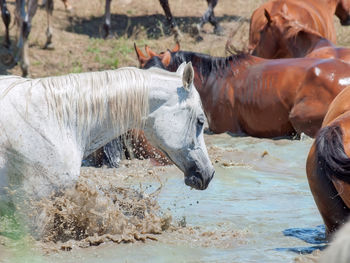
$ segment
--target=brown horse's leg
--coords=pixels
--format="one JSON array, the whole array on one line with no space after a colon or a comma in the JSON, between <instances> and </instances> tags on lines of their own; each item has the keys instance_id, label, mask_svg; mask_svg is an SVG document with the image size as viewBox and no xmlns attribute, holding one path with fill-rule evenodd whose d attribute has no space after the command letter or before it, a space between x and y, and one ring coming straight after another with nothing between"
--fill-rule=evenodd
<instances>
[{"instance_id":1,"label":"brown horse's leg","mask_svg":"<svg viewBox=\"0 0 350 263\"><path fill-rule=\"evenodd\" d=\"M306 168L307 176L310 188L316 204L321 215L324 221L326 228L326 233L329 235L340 227L346 220L350 214L350 210L345 204L340 197L333 184L325 174L316 166L320 165L317 158L317 154L315 143L311 149L307 161Z\"/></svg>"},{"instance_id":2,"label":"brown horse's leg","mask_svg":"<svg viewBox=\"0 0 350 263\"><path fill-rule=\"evenodd\" d=\"M222 28L219 24L214 14L214 9L218 2L218 0L207 0L208 4L208 8L206 12L204 14L201 19L201 21L199 24L199 28L201 29L204 25L205 23L210 22L214 27L214 33L220 35L223 33L223 29Z\"/></svg>"},{"instance_id":3,"label":"brown horse's leg","mask_svg":"<svg viewBox=\"0 0 350 263\"><path fill-rule=\"evenodd\" d=\"M52 35L51 18L53 13L54 5L54 4L53 0L47 0L46 3L47 22L47 28L46 32L47 40L44 47L46 49L53 49L52 39Z\"/></svg>"},{"instance_id":4,"label":"brown horse's leg","mask_svg":"<svg viewBox=\"0 0 350 263\"><path fill-rule=\"evenodd\" d=\"M6 0L0 0L0 4L2 19L5 25L6 30L5 33L5 37L4 46L7 48L9 48L11 44L10 42L9 31L9 26L11 21L11 17L10 13L7 8L7 5Z\"/></svg>"},{"instance_id":5,"label":"brown horse's leg","mask_svg":"<svg viewBox=\"0 0 350 263\"><path fill-rule=\"evenodd\" d=\"M319 105L318 101L313 101L309 102L305 99L295 105L294 105L289 115L289 119L293 127L298 134L303 133L311 137L315 136L317 132L321 127L323 119L327 111L327 105Z\"/></svg>"},{"instance_id":6,"label":"brown horse's leg","mask_svg":"<svg viewBox=\"0 0 350 263\"><path fill-rule=\"evenodd\" d=\"M70 5L68 0L62 0L63 3L65 7L66 11L68 11L72 10L72 6Z\"/></svg>"},{"instance_id":7,"label":"brown horse's leg","mask_svg":"<svg viewBox=\"0 0 350 263\"><path fill-rule=\"evenodd\" d=\"M166 18L173 32L174 36L176 42L180 42L182 36L180 31L174 19L169 6L168 0L159 0L160 4L162 7L166 16Z\"/></svg>"},{"instance_id":8,"label":"brown horse's leg","mask_svg":"<svg viewBox=\"0 0 350 263\"><path fill-rule=\"evenodd\" d=\"M85 160L87 160L89 166L100 167L103 165L103 159L104 155L103 148L99 148L94 152L89 155Z\"/></svg>"},{"instance_id":9,"label":"brown horse's leg","mask_svg":"<svg viewBox=\"0 0 350 263\"><path fill-rule=\"evenodd\" d=\"M111 21L111 14L110 10L111 2L113 0L106 0L105 7L105 21L103 25L103 30L102 34L103 38L107 38L108 37L110 33Z\"/></svg>"}]
</instances>

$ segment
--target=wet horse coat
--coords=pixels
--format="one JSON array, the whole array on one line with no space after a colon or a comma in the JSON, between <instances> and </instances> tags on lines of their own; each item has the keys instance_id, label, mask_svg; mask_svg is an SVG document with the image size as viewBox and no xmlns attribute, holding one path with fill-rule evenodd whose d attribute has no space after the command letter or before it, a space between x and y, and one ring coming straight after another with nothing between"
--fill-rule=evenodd
<instances>
[{"instance_id":1,"label":"wet horse coat","mask_svg":"<svg viewBox=\"0 0 350 263\"><path fill-rule=\"evenodd\" d=\"M336 43L336 35L333 18L335 13L338 17L343 25L349 25L350 19L350 1L346 0L310 0L306 1L302 0L273 0L265 3L253 12L251 19L249 35L249 50L255 50L260 41L260 32L262 31L266 24L271 23L264 13L268 13L271 18L282 13L284 14L288 13L289 19L293 20L319 33L323 37L330 40L331 42ZM281 55L277 49L273 54L266 58L280 58L287 57L286 54L281 53ZM274 47L275 40L271 39L270 46L266 45L260 48L261 49ZM259 52L255 52L255 55L261 56Z\"/></svg>"},{"instance_id":2,"label":"wet horse coat","mask_svg":"<svg viewBox=\"0 0 350 263\"><path fill-rule=\"evenodd\" d=\"M227 57L213 57L198 53L182 51L172 52L166 51L159 56L168 70L173 71L184 61L192 62L195 73L195 84L203 103L204 110L208 119L209 127L214 133L230 132L237 133L244 133L252 136L263 137L274 137L291 135L302 132L310 136L314 136L320 127L329 105L336 95L345 87L349 85L350 67L347 63L338 60L306 59L294 59L266 60L246 54ZM138 49L136 49L141 66L147 62L147 57Z\"/></svg>"},{"instance_id":3,"label":"wet horse coat","mask_svg":"<svg viewBox=\"0 0 350 263\"><path fill-rule=\"evenodd\" d=\"M350 213L350 137L350 88L348 87L341 92L334 100L331 104L322 124L322 128L318 134L315 141L310 150L306 167L307 175L310 187L317 206L326 226L327 233L329 234L337 230L349 219Z\"/></svg>"},{"instance_id":4,"label":"wet horse coat","mask_svg":"<svg viewBox=\"0 0 350 263\"><path fill-rule=\"evenodd\" d=\"M295 20L288 12L288 10L285 10L271 17L267 10L265 11L265 15L268 21L269 21L260 32L259 42L253 51L253 54L257 54L261 57L267 58L284 57L302 57L327 58L333 58L340 59L347 62L350 62L350 48L338 47L329 40L320 35L317 31L312 29L306 25L304 25Z\"/></svg>"}]
</instances>

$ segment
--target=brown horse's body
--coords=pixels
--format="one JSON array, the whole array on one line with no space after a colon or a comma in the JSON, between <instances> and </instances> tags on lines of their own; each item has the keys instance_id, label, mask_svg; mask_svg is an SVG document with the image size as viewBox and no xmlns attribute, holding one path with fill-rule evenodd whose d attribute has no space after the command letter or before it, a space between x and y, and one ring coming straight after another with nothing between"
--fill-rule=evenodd
<instances>
[{"instance_id":1,"label":"brown horse's body","mask_svg":"<svg viewBox=\"0 0 350 263\"><path fill-rule=\"evenodd\" d=\"M128 135L132 149L131 149L133 154L135 158L140 159L150 159L153 164L156 165L168 165L173 164L165 155L164 153L150 144L147 140L145 136L143 131L130 131L129 130Z\"/></svg>"},{"instance_id":2,"label":"brown horse's body","mask_svg":"<svg viewBox=\"0 0 350 263\"><path fill-rule=\"evenodd\" d=\"M322 124L322 128L316 138L316 140L310 150L306 165L308 181L317 206L326 226L327 233L330 233L338 229L342 224L346 222L350 215L350 127L350 88L348 87L341 92L334 100L330 106Z\"/></svg>"},{"instance_id":3,"label":"brown horse's body","mask_svg":"<svg viewBox=\"0 0 350 263\"><path fill-rule=\"evenodd\" d=\"M336 35L333 18L334 14L338 16L343 25L348 25L350 21L350 1L346 0L273 0L265 3L253 12L251 19L249 37L249 49L254 51L255 55L266 58L282 58L295 57L285 50L281 50L276 40L273 35L268 36L270 37L269 43L261 43L260 39L261 33L267 25L274 24L275 27L279 27L279 31L283 31L284 21L286 19L311 30L334 43L336 43ZM273 49L267 53L262 51L266 49Z\"/></svg>"},{"instance_id":4,"label":"brown horse's body","mask_svg":"<svg viewBox=\"0 0 350 263\"><path fill-rule=\"evenodd\" d=\"M303 132L310 136L314 136L320 127L329 105L336 95L345 87L347 78L350 77L350 65L338 60L299 59L266 60L248 55L226 57L228 58L215 58L197 53L180 51L171 53L167 51L160 56L167 69L174 71L183 62L191 61L195 71L195 85L198 90L202 100L204 110L207 116L210 129L215 133L229 132L246 134L259 137L273 137L290 135ZM141 61L142 54L138 54L139 60Z\"/></svg>"},{"instance_id":5,"label":"brown horse's body","mask_svg":"<svg viewBox=\"0 0 350 263\"><path fill-rule=\"evenodd\" d=\"M143 131L129 130L125 135L121 136L103 147L94 152L87 158L89 165L93 166L100 167L105 164L111 167L119 167L119 163L123 158L130 159L136 158L142 160L146 159L150 159L153 165L161 166L173 164L165 155L165 154L158 149L152 146L147 140L145 136Z\"/></svg>"},{"instance_id":6,"label":"brown horse's body","mask_svg":"<svg viewBox=\"0 0 350 263\"><path fill-rule=\"evenodd\" d=\"M348 63L350 63L350 49L345 47L340 47L336 46L326 39L317 37L318 36L314 36L315 41L314 44L306 56L306 57L311 58L325 58L340 59Z\"/></svg>"},{"instance_id":7,"label":"brown horse's body","mask_svg":"<svg viewBox=\"0 0 350 263\"><path fill-rule=\"evenodd\" d=\"M329 40L321 36L317 31L313 30L307 26L301 24L292 17L288 12L289 11L285 9L283 13L281 12L274 16L271 16L266 10L265 15L268 21L269 21L260 32L260 37L258 43L253 51L253 53L265 58L287 57L294 58L299 57L320 58L329 58L340 59L347 62L350 62L350 49L348 48L338 47Z\"/></svg>"}]
</instances>

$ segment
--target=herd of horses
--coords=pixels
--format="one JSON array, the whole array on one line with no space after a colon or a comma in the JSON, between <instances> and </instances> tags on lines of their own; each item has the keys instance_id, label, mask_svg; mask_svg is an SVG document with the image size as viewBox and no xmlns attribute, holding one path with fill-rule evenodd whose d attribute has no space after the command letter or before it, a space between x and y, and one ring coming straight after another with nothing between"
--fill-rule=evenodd
<instances>
[{"instance_id":1,"label":"herd of horses","mask_svg":"<svg viewBox=\"0 0 350 263\"><path fill-rule=\"evenodd\" d=\"M266 138L272 138L288 136L294 138L303 133L315 138L308 157L306 167L307 177L314 199L325 224L327 234L332 234L346 222L350 213L350 48L337 47L333 16L338 17L342 25L350 25L350 0L269 0L254 11L250 19L249 52L223 57L215 57L205 54L181 50L178 41L175 47L158 53L145 46L145 53L135 45L135 49L141 70L136 71L123 69L115 76L110 72L93 75L71 75L67 77L32 80L14 77L1 78L0 86L4 86L4 98L9 97L9 105L2 103L17 110L3 119L0 123L11 123L20 115L28 115L28 106L14 106L14 95L45 104L68 130L54 135L67 138L64 145L74 145L74 155L64 179L78 177L78 164L81 159L125 132L138 143L142 142L142 156L165 161L169 159L184 171L186 184L198 189L205 189L214 175L204 144L203 135L204 114L213 133L228 132ZM150 96L141 103L149 105L149 112L141 108L124 116L119 106L112 106L116 113L104 108L115 102L113 97L102 100L102 91L95 87L99 82L108 87L116 83L125 87L130 76L135 87L138 77L146 81L149 88L145 94L136 94L139 100L144 96ZM36 103L31 113L34 122L31 133L25 135L31 139L39 133L38 141L57 155L51 155L46 151L38 153L39 166L43 169L49 164L57 169L53 178L63 171L53 160L59 160L60 165L65 162L63 149L53 150L57 143L50 134L51 130L44 131L40 125L36 127L39 107ZM21 36L18 41L25 45L30 29L30 22L37 7L37 1L28 0L28 15L25 15L25 0L17 0L16 5L20 15ZM10 134L11 124L4 128L5 135L0 145L6 148L6 156L0 156L1 171L18 170L6 166L7 159L19 152L23 155L18 142L8 144L10 135L25 137L24 134ZM198 27L209 20L218 34L223 32L213 12L218 0L207 0L209 7ZM177 40L180 34L171 13L167 0L159 0ZM114 91L126 98L126 102L116 101L130 110L135 101L124 89ZM110 33L110 0L106 0L106 11L104 27L104 37ZM4 22L7 30L10 18L4 0L0 3ZM122 125L117 130L112 132L107 122L117 118L117 114L122 114L122 120L112 125ZM78 122L90 131L78 136L82 129L73 130L73 122ZM25 52L21 52L23 75L28 73ZM117 139L104 149L113 156L113 145L120 145L120 139ZM53 0L46 0L45 5L50 17L53 9ZM141 116L147 119L144 126L131 124ZM87 83L86 94L82 96L78 88ZM74 116L81 111L87 124L81 124L80 116ZM18 91L17 86L29 90L25 96ZM33 86L38 86L46 96L38 95ZM49 25L47 47L51 44L51 31ZM50 110L46 115L40 117L51 122ZM180 76L182 89L175 92ZM2 185L11 179L0 179L0 194ZM11 44L6 30L5 45ZM90 100L97 104L92 107L85 105ZM64 84L74 91L58 88ZM34 186L53 183L49 180L39 185L36 180ZM76 98L76 101L63 102L67 98ZM83 102L79 101L80 96L86 97ZM78 111L72 111L72 107L78 107ZM28 120L23 124L30 126ZM64 1L68 10L69 3ZM5 147L15 147L9 150Z\"/></svg>"},{"instance_id":2,"label":"herd of horses","mask_svg":"<svg viewBox=\"0 0 350 263\"><path fill-rule=\"evenodd\" d=\"M317 138L310 151L307 162L307 176L314 199L326 226L326 234L331 234L346 222L350 214L350 86L350 74L349 55L350 49L336 46L333 15L338 15L342 25L349 25L350 17L350 1L331 0L323 1L273 0L263 4L251 16L249 47L251 52L221 58L193 52L180 51L178 46L171 50L167 50L158 54L146 46L146 56L139 48L135 47L141 68L149 63L173 72L183 62L192 62L195 74L194 83L199 92L208 121L210 130L215 133L228 132L268 138L305 134Z\"/></svg>"},{"instance_id":3,"label":"herd of horses","mask_svg":"<svg viewBox=\"0 0 350 263\"><path fill-rule=\"evenodd\" d=\"M29 66L30 64L28 56L28 39L31 29L31 22L36 12L39 5L38 0L16 0L15 14L16 22L19 28L19 35L17 43L17 53L14 57L14 61L20 64L23 78L29 76ZM210 22L214 27L214 33L218 34L222 34L222 29L217 19L214 14L214 9L218 2L218 0L207 0L208 8L202 17L199 24L192 31L198 35L204 24ZM54 0L43 0L42 5L45 6L47 17L47 26L46 35L47 39L44 48L47 49L52 49L53 45L52 41L53 31L51 25L51 19L54 8ZM179 42L182 35L173 16L167 0L158 0L164 12L167 20L174 35L175 40ZM5 27L5 33L4 46L9 48L11 44L9 30L11 20L11 16L7 6L6 0L1 0L0 3L1 14ZM111 4L112 0L106 0L105 7L104 22L102 26L102 35L105 39L110 36L111 24ZM67 11L73 9L68 0L62 0Z\"/></svg>"}]
</instances>

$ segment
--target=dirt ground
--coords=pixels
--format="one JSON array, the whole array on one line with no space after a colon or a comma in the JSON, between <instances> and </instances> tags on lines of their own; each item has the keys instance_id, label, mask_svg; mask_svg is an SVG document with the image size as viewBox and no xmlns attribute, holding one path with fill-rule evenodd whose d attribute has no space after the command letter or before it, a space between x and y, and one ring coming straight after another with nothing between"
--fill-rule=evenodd
<instances>
[{"instance_id":1,"label":"dirt ground","mask_svg":"<svg viewBox=\"0 0 350 263\"><path fill-rule=\"evenodd\" d=\"M66 12L63 3L59 0L55 0L55 9L53 17L54 42L55 50L44 50L46 25L46 13L44 9L39 9L33 20L33 25L29 41L29 56L31 64L30 72L32 77L40 77L65 74L75 72L95 71L126 66L138 66L133 46L134 42L141 47L146 44L156 51L163 51L168 48L172 48L174 44L174 39L170 31L158 0L114 0L111 7L112 19L112 36L106 40L101 37L101 26L103 22L105 0L70 0L73 7L73 12ZM192 25L199 22L201 16L207 8L207 2L203 0L169 0L170 6L183 35L181 43L181 49L195 51L217 56L226 56L225 45L231 32L235 32L232 43L239 49L243 49L247 46L250 14L265 0L220 0L215 9L215 13L224 29L224 33L221 37L213 34L213 28L209 24L204 27L206 33L202 33L203 41L197 42L190 34ZM1 46L0 51L0 56L2 63L0 67L0 74L21 74L20 66L16 65L6 66L6 62L10 53L15 51L17 29L12 18L11 31L12 47L10 51ZM338 35L338 44L350 47L350 27L341 27L337 18L335 19ZM15 1L11 0L8 4L13 15ZM0 26L0 44L3 40L4 26Z\"/></svg>"}]
</instances>

